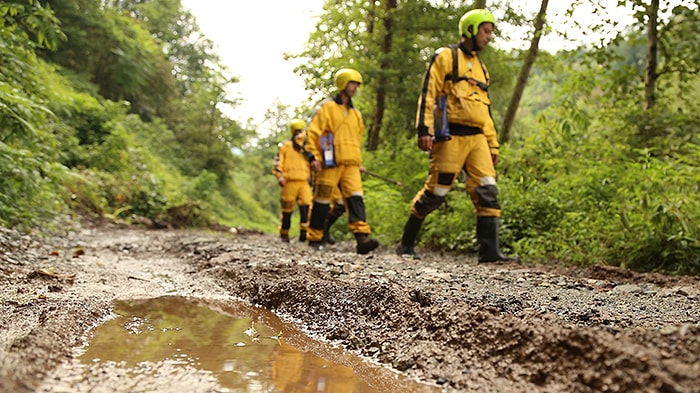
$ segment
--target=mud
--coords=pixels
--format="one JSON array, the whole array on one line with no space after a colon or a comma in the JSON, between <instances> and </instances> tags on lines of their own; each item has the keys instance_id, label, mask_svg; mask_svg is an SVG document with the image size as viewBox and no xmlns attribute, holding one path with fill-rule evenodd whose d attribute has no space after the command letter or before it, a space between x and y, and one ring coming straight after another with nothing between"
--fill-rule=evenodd
<instances>
[{"instance_id":1,"label":"mud","mask_svg":"<svg viewBox=\"0 0 700 393\"><path fill-rule=\"evenodd\" d=\"M90 380L86 391L128 391L120 368L95 370L89 377L68 375L65 365L75 361L77 349L85 344L86 334L110 317L111 301L173 295L207 299L234 299L265 307L311 336L447 392L700 392L700 280L696 277L671 277L658 274L641 274L611 267L567 268L537 264L478 264L471 256L427 253L421 261L405 261L393 254L393 247L382 247L368 256L354 254L354 244L342 242L318 252L298 243L281 244L277 237L253 232L200 232L150 229L95 222L64 231L60 236L38 239L0 228L0 392L66 392ZM194 371L178 369L144 382L150 391L215 391L216 383Z\"/></svg>"}]
</instances>

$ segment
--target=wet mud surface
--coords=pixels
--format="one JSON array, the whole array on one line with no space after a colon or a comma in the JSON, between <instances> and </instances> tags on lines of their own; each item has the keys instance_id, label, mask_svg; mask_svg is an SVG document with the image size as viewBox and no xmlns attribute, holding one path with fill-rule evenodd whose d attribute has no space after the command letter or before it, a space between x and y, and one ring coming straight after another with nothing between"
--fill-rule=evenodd
<instances>
[{"instance_id":1,"label":"wet mud surface","mask_svg":"<svg viewBox=\"0 0 700 393\"><path fill-rule=\"evenodd\" d=\"M0 228L0 392L129 391L124 383L124 371L117 367L94 370L89 377L71 375L65 365L76 361L75 349L84 345L87 333L113 316L110 307L114 300L143 299L172 295L215 300L236 299L266 308L309 335L446 392L700 392L700 280L696 277L670 277L657 274L640 274L611 267L569 268L530 264L480 265L470 256L427 254L422 261L406 261L393 254L393 246L381 247L370 255L355 255L353 244L342 242L318 252L298 243L281 244L275 236L245 232L197 232L149 229L101 223L84 226L54 238L36 239ZM167 369L141 383L142 391L217 391L216 382L196 370Z\"/></svg>"}]
</instances>

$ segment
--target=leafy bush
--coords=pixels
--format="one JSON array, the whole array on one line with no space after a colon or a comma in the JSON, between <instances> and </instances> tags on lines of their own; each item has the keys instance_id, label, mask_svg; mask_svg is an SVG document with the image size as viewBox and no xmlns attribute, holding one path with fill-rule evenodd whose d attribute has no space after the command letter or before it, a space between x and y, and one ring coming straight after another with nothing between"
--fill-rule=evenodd
<instances>
[{"instance_id":1,"label":"leafy bush","mask_svg":"<svg viewBox=\"0 0 700 393\"><path fill-rule=\"evenodd\" d=\"M33 45L24 34L11 34L12 29L0 29L0 46L3 52L0 64L0 225L15 227L26 230L33 228L39 222L53 217L67 210L60 195L60 179L66 169L54 163L58 149L56 140L48 130L54 116L45 104L46 93L37 86L42 86L40 77L47 69L44 64L37 61L33 53L29 50ZM6 12L8 8L3 6L2 12Z\"/></svg>"},{"instance_id":2,"label":"leafy bush","mask_svg":"<svg viewBox=\"0 0 700 393\"><path fill-rule=\"evenodd\" d=\"M366 212L366 219L372 229L372 236L377 238L382 245L389 245L396 242L396 239L400 238L403 227L403 223L408 216L409 212L409 206L402 200L401 189L393 184L366 175L363 183L364 197L364 201ZM347 225L347 218L339 218L338 223L332 228L334 237L354 240L354 238L349 232Z\"/></svg>"},{"instance_id":3,"label":"leafy bush","mask_svg":"<svg viewBox=\"0 0 700 393\"><path fill-rule=\"evenodd\" d=\"M700 175L696 163L699 159L697 146L686 145L686 149L695 152L681 159L670 157L662 159L655 157L647 150L633 151L610 143L603 138L590 138L585 145L568 143L563 133L558 138L551 133L545 137L556 147L542 151L512 150L512 159L499 183L503 192L517 197L504 198L508 213L504 220L515 236L515 248L520 255L537 260L556 261L566 264L611 264L644 271L653 270L677 273L700 273L700 207L696 198L690 197L699 191ZM553 154L565 147L570 148L569 153L558 157ZM533 138L528 141L534 146L542 146Z\"/></svg>"}]
</instances>

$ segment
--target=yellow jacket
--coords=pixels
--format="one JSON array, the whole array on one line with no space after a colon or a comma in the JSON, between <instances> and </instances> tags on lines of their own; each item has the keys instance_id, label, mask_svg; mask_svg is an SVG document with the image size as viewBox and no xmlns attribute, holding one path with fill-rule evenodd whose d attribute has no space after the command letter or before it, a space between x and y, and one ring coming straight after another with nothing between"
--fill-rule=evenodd
<instances>
[{"instance_id":1,"label":"yellow jacket","mask_svg":"<svg viewBox=\"0 0 700 393\"><path fill-rule=\"evenodd\" d=\"M307 139L305 143L305 149L312 154L318 161L323 162L320 140L321 135L333 134L335 165L361 165L361 148L364 125L361 113L353 105L350 100L347 107L343 104L340 95L324 100L314 114L307 128Z\"/></svg>"},{"instance_id":2,"label":"yellow jacket","mask_svg":"<svg viewBox=\"0 0 700 393\"><path fill-rule=\"evenodd\" d=\"M461 46L457 49L459 81L454 84L452 80L453 62L452 50L448 47L439 48L431 59L423 79L422 87L418 102L418 108L416 118L416 127L419 135L434 135L434 111L437 98L442 95L447 96L447 110L448 122L469 127L479 128L486 137L492 154L497 154L499 145L495 127L490 110L490 99L486 89L490 82L488 70L479 58L476 52L467 53Z\"/></svg>"},{"instance_id":3,"label":"yellow jacket","mask_svg":"<svg viewBox=\"0 0 700 393\"><path fill-rule=\"evenodd\" d=\"M285 141L280 144L277 155L275 157L272 172L277 178L283 177L288 181L302 180L307 181L310 179L310 169L309 162L300 143L304 137L302 133L296 136L296 142L291 139Z\"/></svg>"}]
</instances>

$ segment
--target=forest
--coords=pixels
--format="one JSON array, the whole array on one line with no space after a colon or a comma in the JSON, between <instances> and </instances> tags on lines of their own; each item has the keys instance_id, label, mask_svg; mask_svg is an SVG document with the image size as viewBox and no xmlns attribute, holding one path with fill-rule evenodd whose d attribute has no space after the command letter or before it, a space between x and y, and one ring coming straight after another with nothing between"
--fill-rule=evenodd
<instances>
[{"instance_id":1,"label":"forest","mask_svg":"<svg viewBox=\"0 0 700 393\"><path fill-rule=\"evenodd\" d=\"M427 175L428 156L417 148L414 122L419 85L428 60L436 49L458 41L457 21L468 9L488 7L496 16L498 41L525 40L527 49L505 49L493 44L481 54L490 71L492 111L502 145L498 171L502 249L527 261L567 266L604 264L640 271L696 275L700 273L700 1L622 0L615 2L572 0L569 15L581 7L592 10L585 19L572 22L592 37L585 44L551 53L539 49L540 38L557 35L566 39L567 27L548 18L548 0L540 0L539 11L523 11L507 1L393 0L326 0L303 51L286 55L300 64L294 71L304 78L310 97L297 108L271 104L263 124L242 124L226 115L239 104L226 93L239 81L235 70L228 70L191 13L177 0L13 0L0 3L0 177L0 226L37 233L60 230L66 222L88 214L122 222L181 228L237 227L275 234L279 220L279 188L270 168L279 142L288 137L288 122L295 117L309 118L320 98L333 94L332 76L337 69L348 65L362 71L365 82L356 103L366 122L363 165L376 175L364 177L365 203L373 234L387 248L397 244L413 197ZM418 246L446 252L471 253L477 251L473 205L458 184L441 207L426 219ZM624 7L635 22L625 27L609 16L603 3ZM336 237L351 239L343 224L332 227ZM273 133L258 132L264 126Z\"/></svg>"}]
</instances>

